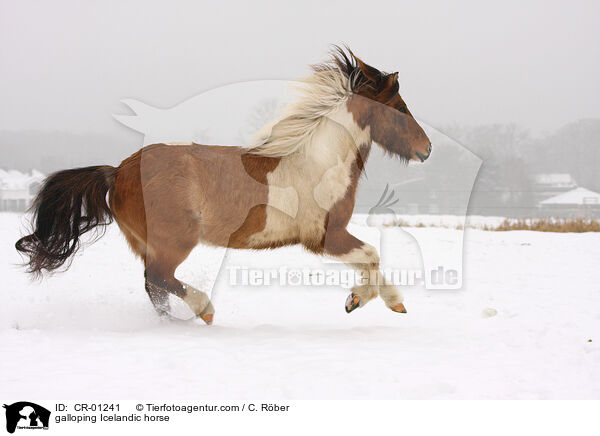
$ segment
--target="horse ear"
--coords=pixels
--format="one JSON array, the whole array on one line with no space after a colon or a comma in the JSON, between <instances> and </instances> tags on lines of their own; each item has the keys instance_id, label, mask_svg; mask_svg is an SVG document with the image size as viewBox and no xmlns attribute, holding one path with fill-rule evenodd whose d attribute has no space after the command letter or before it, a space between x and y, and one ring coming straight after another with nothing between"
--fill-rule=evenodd
<instances>
[{"instance_id":1,"label":"horse ear","mask_svg":"<svg viewBox=\"0 0 600 436\"><path fill-rule=\"evenodd\" d=\"M391 86L398 81L398 72L393 72L395 73L389 74L386 78L386 85Z\"/></svg>"},{"instance_id":2,"label":"horse ear","mask_svg":"<svg viewBox=\"0 0 600 436\"><path fill-rule=\"evenodd\" d=\"M389 89L396 88L396 92L397 90L398 78L398 72L396 72L385 76L381 89Z\"/></svg>"},{"instance_id":3,"label":"horse ear","mask_svg":"<svg viewBox=\"0 0 600 436\"><path fill-rule=\"evenodd\" d=\"M359 67L365 76L372 81L377 83L381 80L382 74L379 70L363 62L363 61L353 54L353 58L354 57Z\"/></svg>"}]
</instances>

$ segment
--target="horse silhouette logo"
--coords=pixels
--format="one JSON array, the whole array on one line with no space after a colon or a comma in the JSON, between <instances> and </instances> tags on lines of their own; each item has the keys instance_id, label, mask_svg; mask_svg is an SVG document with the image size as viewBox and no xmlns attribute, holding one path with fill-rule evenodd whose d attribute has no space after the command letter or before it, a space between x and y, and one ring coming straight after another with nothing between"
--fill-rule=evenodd
<instances>
[{"instance_id":1,"label":"horse silhouette logo","mask_svg":"<svg viewBox=\"0 0 600 436\"><path fill-rule=\"evenodd\" d=\"M6 410L6 428L9 433L14 433L17 428L22 429L48 429L50 416L51 412L45 408L34 403L24 401L20 401L9 405L2 405Z\"/></svg>"}]
</instances>

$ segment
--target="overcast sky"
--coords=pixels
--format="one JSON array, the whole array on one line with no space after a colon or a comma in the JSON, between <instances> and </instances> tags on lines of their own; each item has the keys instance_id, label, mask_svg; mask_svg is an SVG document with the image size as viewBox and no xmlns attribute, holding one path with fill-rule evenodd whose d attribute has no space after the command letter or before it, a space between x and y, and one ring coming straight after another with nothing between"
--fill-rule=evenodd
<instances>
[{"instance_id":1,"label":"overcast sky","mask_svg":"<svg viewBox=\"0 0 600 436\"><path fill-rule=\"evenodd\" d=\"M600 51L598 23L600 1L543 2L469 1L458 2L398 1L268 1L152 2L67 1L37 2L0 0L0 129L46 129L80 132L91 131L116 134L126 128L113 120L111 113L128 113L119 100L129 96L159 107L169 107L209 89L234 82L258 79L294 79L308 74L307 65L323 60L330 43L346 43L362 58L376 67L400 73L401 93L415 114L432 125L516 122L539 133L581 118L600 117Z\"/></svg>"}]
</instances>

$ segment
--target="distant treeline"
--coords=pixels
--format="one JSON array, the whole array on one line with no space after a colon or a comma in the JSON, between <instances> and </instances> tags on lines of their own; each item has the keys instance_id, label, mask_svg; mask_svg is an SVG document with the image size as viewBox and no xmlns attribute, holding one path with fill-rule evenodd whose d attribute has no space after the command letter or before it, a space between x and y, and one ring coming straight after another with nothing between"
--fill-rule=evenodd
<instances>
[{"instance_id":1,"label":"distant treeline","mask_svg":"<svg viewBox=\"0 0 600 436\"><path fill-rule=\"evenodd\" d=\"M483 162L471 200L470 213L484 212L488 216L493 208L508 209L503 215L519 216L530 215L528 209L537 205L540 187L534 183L534 175L541 173L569 173L580 186L600 193L600 176L598 172L600 165L600 119L585 119L564 126L549 134L533 138L528 131L518 126L501 124L470 127L455 126L448 128L446 133L463 144L481 158Z\"/></svg>"}]
</instances>

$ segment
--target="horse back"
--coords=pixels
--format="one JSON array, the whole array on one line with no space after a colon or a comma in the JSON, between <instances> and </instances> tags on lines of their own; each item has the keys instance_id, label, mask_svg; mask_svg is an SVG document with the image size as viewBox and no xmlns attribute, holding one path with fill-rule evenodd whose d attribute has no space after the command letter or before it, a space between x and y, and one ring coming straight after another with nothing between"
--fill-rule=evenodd
<instances>
[{"instance_id":1,"label":"horse back","mask_svg":"<svg viewBox=\"0 0 600 436\"><path fill-rule=\"evenodd\" d=\"M269 191L267 175L277 167L280 159L253 155L238 147L193 145L177 145L155 144L143 148L122 162L116 172L114 186L110 195L111 206L118 222L135 233L140 240L148 241L148 235L161 240L162 235L185 234L189 237L194 235L195 243L201 241L212 245L248 248L247 241L252 234L262 231L265 226Z\"/></svg>"}]
</instances>

